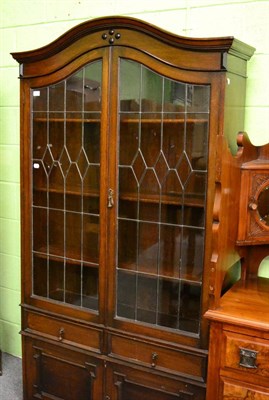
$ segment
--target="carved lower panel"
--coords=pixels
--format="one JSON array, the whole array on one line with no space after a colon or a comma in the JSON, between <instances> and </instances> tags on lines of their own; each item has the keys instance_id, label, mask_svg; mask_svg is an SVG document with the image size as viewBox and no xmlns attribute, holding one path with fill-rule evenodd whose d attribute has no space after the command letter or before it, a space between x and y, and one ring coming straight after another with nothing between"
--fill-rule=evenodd
<instances>
[{"instance_id":1,"label":"carved lower panel","mask_svg":"<svg viewBox=\"0 0 269 400\"><path fill-rule=\"evenodd\" d=\"M205 397L205 389L176 379L171 379L164 376L159 376L155 374L148 373L130 368L115 365L111 365L109 373L111 376L115 392L112 398L116 398L118 400L135 400L139 399L156 400L203 400Z\"/></svg>"},{"instance_id":2,"label":"carved lower panel","mask_svg":"<svg viewBox=\"0 0 269 400\"><path fill-rule=\"evenodd\" d=\"M84 399L91 400L101 398L102 392L102 371L96 371L103 368L100 361L84 353L74 351L68 348L53 345L39 340L31 339L27 337L23 339L26 343L27 354L24 361L25 367L25 393L24 400L40 399L45 400L67 400Z\"/></svg>"},{"instance_id":3,"label":"carved lower panel","mask_svg":"<svg viewBox=\"0 0 269 400\"><path fill-rule=\"evenodd\" d=\"M35 348L35 353L34 358L37 363L37 373L38 379L36 387L36 390L41 399L51 398L47 396L53 395L55 400L68 399L73 400L72 394L76 393L77 398L83 398L87 393L89 398L92 398L92 382L95 377L95 367L91 365L80 365L77 363L69 361L57 356L47 353L45 349Z\"/></svg>"}]
</instances>

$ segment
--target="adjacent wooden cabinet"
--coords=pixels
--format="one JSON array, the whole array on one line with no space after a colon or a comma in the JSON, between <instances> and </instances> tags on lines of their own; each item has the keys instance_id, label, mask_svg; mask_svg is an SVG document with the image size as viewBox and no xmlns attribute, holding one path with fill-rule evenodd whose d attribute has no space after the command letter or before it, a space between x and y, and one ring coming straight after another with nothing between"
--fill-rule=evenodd
<instances>
[{"instance_id":1,"label":"adjacent wooden cabinet","mask_svg":"<svg viewBox=\"0 0 269 400\"><path fill-rule=\"evenodd\" d=\"M265 400L269 399L269 315L268 311L269 297L269 279L260 277L259 270L261 261L269 255L269 196L268 188L269 178L269 144L256 148L256 156L251 160L241 165L240 208L238 230L238 249L242 257L242 270L241 279L223 295L217 307L208 310L205 315L211 322L208 370L208 382L215 382L207 387L207 400L224 400L244 399Z\"/></svg>"},{"instance_id":2,"label":"adjacent wooden cabinet","mask_svg":"<svg viewBox=\"0 0 269 400\"><path fill-rule=\"evenodd\" d=\"M208 385L207 399L223 400L244 399L265 400L269 399L269 387L268 383L269 369L269 315L267 311L269 300L269 280L266 278L257 278L239 282L222 297L220 307L216 310L208 310L207 317L212 321L211 334L211 340L209 362L209 381L214 381L214 385Z\"/></svg>"},{"instance_id":3,"label":"adjacent wooden cabinet","mask_svg":"<svg viewBox=\"0 0 269 400\"><path fill-rule=\"evenodd\" d=\"M227 272L241 257L236 246L239 199L240 165L252 157L252 149L242 152L246 139L239 135L239 153L233 135L243 129L246 63L255 50L231 37L206 39L193 39L176 36L138 20L122 17L107 17L80 24L47 46L36 50L12 54L20 64L21 96L22 327L24 378L24 399L105 400L167 400L182 399L204 400L206 393L208 342L208 323L203 317L206 310L219 304L222 291L233 280Z\"/></svg>"}]
</instances>

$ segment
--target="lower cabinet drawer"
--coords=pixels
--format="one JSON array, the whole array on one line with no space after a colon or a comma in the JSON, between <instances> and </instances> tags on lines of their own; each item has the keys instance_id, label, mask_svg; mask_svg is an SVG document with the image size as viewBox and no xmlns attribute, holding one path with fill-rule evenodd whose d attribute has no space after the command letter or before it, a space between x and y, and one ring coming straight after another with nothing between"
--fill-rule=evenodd
<instances>
[{"instance_id":1,"label":"lower cabinet drawer","mask_svg":"<svg viewBox=\"0 0 269 400\"><path fill-rule=\"evenodd\" d=\"M201 382L205 382L207 358L206 354L196 353L192 350L184 349L180 350L176 349L172 349L165 346L157 345L133 338L128 338L112 334L109 337L109 355L131 362L135 362L141 365L149 367L152 369L165 371L171 373L182 375Z\"/></svg>"},{"instance_id":2,"label":"lower cabinet drawer","mask_svg":"<svg viewBox=\"0 0 269 400\"><path fill-rule=\"evenodd\" d=\"M269 341L258 338L237 334L230 332L224 331L224 341L225 349L224 354L223 367L226 367L242 371L262 377L269 377Z\"/></svg>"},{"instance_id":3,"label":"lower cabinet drawer","mask_svg":"<svg viewBox=\"0 0 269 400\"><path fill-rule=\"evenodd\" d=\"M240 399L263 400L269 400L269 388L264 388L259 386L253 385L249 385L244 382L237 381L233 380L224 379L222 383L223 390L220 395L220 399L231 400Z\"/></svg>"},{"instance_id":4,"label":"lower cabinet drawer","mask_svg":"<svg viewBox=\"0 0 269 400\"><path fill-rule=\"evenodd\" d=\"M92 351L100 352L102 340L102 331L88 326L84 326L81 324L73 323L68 321L60 320L56 318L33 312L26 312L24 331L36 334L52 339L56 341L75 346L83 347Z\"/></svg>"}]
</instances>

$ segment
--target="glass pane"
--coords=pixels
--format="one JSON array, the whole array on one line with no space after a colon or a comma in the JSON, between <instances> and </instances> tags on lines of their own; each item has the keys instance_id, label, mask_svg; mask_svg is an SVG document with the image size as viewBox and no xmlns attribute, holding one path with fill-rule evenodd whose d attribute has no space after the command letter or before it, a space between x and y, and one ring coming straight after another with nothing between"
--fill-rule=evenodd
<instances>
[{"instance_id":1,"label":"glass pane","mask_svg":"<svg viewBox=\"0 0 269 400\"><path fill-rule=\"evenodd\" d=\"M157 280L151 277L149 277L138 275L137 284L137 317L136 317L138 321L142 321L148 323L155 324L157 317L156 313L157 295Z\"/></svg>"},{"instance_id":2,"label":"glass pane","mask_svg":"<svg viewBox=\"0 0 269 400\"><path fill-rule=\"evenodd\" d=\"M141 68L140 64L127 60L121 62L120 76L121 82L119 87L120 95L120 110L124 112L124 111L133 112L139 110L140 99L141 81ZM132 82L132 85L129 83Z\"/></svg>"},{"instance_id":3,"label":"glass pane","mask_svg":"<svg viewBox=\"0 0 269 400\"><path fill-rule=\"evenodd\" d=\"M48 213L48 235L49 253L52 255L64 256L64 234L65 233L63 228L64 226L65 216L63 211L61 210L56 210L50 209Z\"/></svg>"},{"instance_id":4,"label":"glass pane","mask_svg":"<svg viewBox=\"0 0 269 400\"><path fill-rule=\"evenodd\" d=\"M42 112L36 112L33 121L33 158L38 159L42 159L42 157L45 152L47 144L47 135L48 127L47 118L47 114Z\"/></svg>"},{"instance_id":5,"label":"glass pane","mask_svg":"<svg viewBox=\"0 0 269 400\"><path fill-rule=\"evenodd\" d=\"M84 86L83 77L83 71L79 71L79 72L73 75L66 80L66 110L71 111L80 111L82 110L83 88L84 90L83 84Z\"/></svg>"},{"instance_id":6,"label":"glass pane","mask_svg":"<svg viewBox=\"0 0 269 400\"><path fill-rule=\"evenodd\" d=\"M39 160L33 162L33 204L34 206L47 207L48 203L47 192L47 174L43 162Z\"/></svg>"},{"instance_id":7,"label":"glass pane","mask_svg":"<svg viewBox=\"0 0 269 400\"><path fill-rule=\"evenodd\" d=\"M90 113L85 113L85 122L83 127L84 129L83 144L86 156L89 163L94 164L100 164L100 119L99 114L94 113L88 114Z\"/></svg>"},{"instance_id":8,"label":"glass pane","mask_svg":"<svg viewBox=\"0 0 269 400\"><path fill-rule=\"evenodd\" d=\"M119 215L124 218L135 219L138 215L138 202L137 181L132 168L121 167L119 170L119 176L120 174L119 181L120 186L119 189L120 198L119 207Z\"/></svg>"},{"instance_id":9,"label":"glass pane","mask_svg":"<svg viewBox=\"0 0 269 400\"><path fill-rule=\"evenodd\" d=\"M141 122L141 132L140 149L144 160L147 167L154 167L158 159L160 152L161 146L160 148L161 142L161 120L158 124L153 122L157 119L156 115L152 114L144 114L144 118Z\"/></svg>"},{"instance_id":10,"label":"glass pane","mask_svg":"<svg viewBox=\"0 0 269 400\"><path fill-rule=\"evenodd\" d=\"M158 301L159 299L158 312L158 325L165 326L171 328L177 328L178 324L179 297L179 283L175 281L169 281L162 279L159 282L159 296Z\"/></svg>"},{"instance_id":11,"label":"glass pane","mask_svg":"<svg viewBox=\"0 0 269 400\"><path fill-rule=\"evenodd\" d=\"M160 245L159 268L159 274L163 276L179 278L179 274L181 259L181 235L182 227L175 225L168 225L162 224L160 232Z\"/></svg>"},{"instance_id":12,"label":"glass pane","mask_svg":"<svg viewBox=\"0 0 269 400\"><path fill-rule=\"evenodd\" d=\"M140 98L141 104L141 108L143 112L161 111L162 105L163 80L162 77L144 66L141 71L141 100Z\"/></svg>"},{"instance_id":13,"label":"glass pane","mask_svg":"<svg viewBox=\"0 0 269 400\"><path fill-rule=\"evenodd\" d=\"M187 104L187 112L192 113L190 112L208 113L209 111L210 97L210 88L209 86L199 85L186 85L188 86L187 91L188 89L187 97L188 95Z\"/></svg>"},{"instance_id":14,"label":"glass pane","mask_svg":"<svg viewBox=\"0 0 269 400\"><path fill-rule=\"evenodd\" d=\"M41 256L35 256L35 254L33 258L34 270L34 293L39 296L47 297L48 282L47 265L48 264L47 257Z\"/></svg>"},{"instance_id":15,"label":"glass pane","mask_svg":"<svg viewBox=\"0 0 269 400\"><path fill-rule=\"evenodd\" d=\"M64 289L64 262L61 260L54 258L50 257L49 262L49 292L48 297L51 299L55 299L53 300L64 302L65 298L64 297L65 292Z\"/></svg>"},{"instance_id":16,"label":"glass pane","mask_svg":"<svg viewBox=\"0 0 269 400\"><path fill-rule=\"evenodd\" d=\"M63 81L58 84L50 86L49 89L49 111L64 111L65 95L65 81Z\"/></svg>"},{"instance_id":17,"label":"glass pane","mask_svg":"<svg viewBox=\"0 0 269 400\"><path fill-rule=\"evenodd\" d=\"M187 331L195 333L199 332L200 317L201 299L201 287L196 285L192 285L188 283L182 283L180 290L180 302L179 325L179 330Z\"/></svg>"},{"instance_id":18,"label":"glass pane","mask_svg":"<svg viewBox=\"0 0 269 400\"><path fill-rule=\"evenodd\" d=\"M117 263L118 273L117 316L145 323L199 334L200 300L203 266L207 171L210 89L209 85L194 85L167 78L134 61L122 59L120 63L119 78L119 125L118 148L119 159L118 172L119 186L118 221ZM132 293L130 298L125 299L125 291L129 293L129 286Z\"/></svg>"},{"instance_id":19,"label":"glass pane","mask_svg":"<svg viewBox=\"0 0 269 400\"><path fill-rule=\"evenodd\" d=\"M66 184L66 197L66 206L65 204L66 209L72 211L81 212L82 206L82 178L77 164L76 163L72 163L70 167L66 176L65 182Z\"/></svg>"},{"instance_id":20,"label":"glass pane","mask_svg":"<svg viewBox=\"0 0 269 400\"><path fill-rule=\"evenodd\" d=\"M195 113L197 114L190 114L189 117L190 121L187 125L186 150L189 162L194 170L199 170L206 171L207 167L207 158L208 126L208 115L201 114Z\"/></svg>"},{"instance_id":21,"label":"glass pane","mask_svg":"<svg viewBox=\"0 0 269 400\"><path fill-rule=\"evenodd\" d=\"M48 88L41 88L39 89L33 90L32 95L32 103L33 111L37 112L38 111L45 111L47 110L48 92Z\"/></svg>"},{"instance_id":22,"label":"glass pane","mask_svg":"<svg viewBox=\"0 0 269 400\"><path fill-rule=\"evenodd\" d=\"M64 207L64 177L60 162L55 161L51 167L49 172L47 181L48 183L48 189L47 187L48 192L49 206L50 208L63 209Z\"/></svg>"},{"instance_id":23,"label":"glass pane","mask_svg":"<svg viewBox=\"0 0 269 400\"><path fill-rule=\"evenodd\" d=\"M84 70L84 111L101 111L101 84L102 70L102 66L101 62L95 62L86 66Z\"/></svg>"},{"instance_id":24,"label":"glass pane","mask_svg":"<svg viewBox=\"0 0 269 400\"><path fill-rule=\"evenodd\" d=\"M96 194L99 192L100 178L100 169L99 165L94 165L90 164L85 174L83 182L85 194L88 190L90 194Z\"/></svg>"},{"instance_id":25,"label":"glass pane","mask_svg":"<svg viewBox=\"0 0 269 400\"><path fill-rule=\"evenodd\" d=\"M71 162L76 162L78 158L81 151L82 146L83 126L82 121L83 115L80 113L71 113L71 112L67 114L66 127L65 139L66 147ZM74 137L76 137L76 139L74 142Z\"/></svg>"},{"instance_id":26,"label":"glass pane","mask_svg":"<svg viewBox=\"0 0 269 400\"><path fill-rule=\"evenodd\" d=\"M120 138L121 143L120 148L120 152L119 157L121 165L130 165L137 157L137 153L139 149L139 114L133 113L129 113L123 112L125 113L121 113L120 119L121 129L127 133ZM128 146L128 152L125 150ZM138 166L139 169L139 163Z\"/></svg>"},{"instance_id":27,"label":"glass pane","mask_svg":"<svg viewBox=\"0 0 269 400\"><path fill-rule=\"evenodd\" d=\"M89 308L93 310L98 310L98 287L99 283L98 278L99 275L97 266L95 266L84 263L83 265L82 276L82 306L85 307Z\"/></svg>"},{"instance_id":28,"label":"glass pane","mask_svg":"<svg viewBox=\"0 0 269 400\"><path fill-rule=\"evenodd\" d=\"M138 239L138 270L141 271L156 274L158 269L159 243L159 224L154 224L142 222L139 224Z\"/></svg>"},{"instance_id":29,"label":"glass pane","mask_svg":"<svg viewBox=\"0 0 269 400\"><path fill-rule=\"evenodd\" d=\"M33 207L33 217L34 221L33 230L33 251L39 252L42 253L47 253L48 249L47 234L48 236L48 228L47 224L48 220L48 216L47 209L43 208L35 207Z\"/></svg>"},{"instance_id":30,"label":"glass pane","mask_svg":"<svg viewBox=\"0 0 269 400\"><path fill-rule=\"evenodd\" d=\"M65 252L65 256L72 259L77 260L81 260L81 243L82 221L82 215L79 213L66 212L65 217L65 224L66 230L65 245L66 247Z\"/></svg>"},{"instance_id":31,"label":"glass pane","mask_svg":"<svg viewBox=\"0 0 269 400\"><path fill-rule=\"evenodd\" d=\"M137 266L137 240L138 224L136 221L132 221L127 219L119 220L118 229L118 266L121 268L136 270Z\"/></svg>"},{"instance_id":32,"label":"glass pane","mask_svg":"<svg viewBox=\"0 0 269 400\"><path fill-rule=\"evenodd\" d=\"M65 302L68 303L79 306L81 306L81 290L80 265L70 263L66 263L65 276Z\"/></svg>"},{"instance_id":33,"label":"glass pane","mask_svg":"<svg viewBox=\"0 0 269 400\"><path fill-rule=\"evenodd\" d=\"M99 251L99 206L100 174L100 130L101 108L101 84L102 64L100 60L86 66L64 80L48 87L32 90L32 146L33 182L33 294L80 307L98 310Z\"/></svg>"},{"instance_id":34,"label":"glass pane","mask_svg":"<svg viewBox=\"0 0 269 400\"><path fill-rule=\"evenodd\" d=\"M99 217L91 215L84 215L83 218L83 260L97 264L99 261ZM81 240L81 235L80 238Z\"/></svg>"},{"instance_id":35,"label":"glass pane","mask_svg":"<svg viewBox=\"0 0 269 400\"><path fill-rule=\"evenodd\" d=\"M131 319L135 319L136 303L136 278L135 274L133 274L119 270L117 277L117 314L123 317Z\"/></svg>"},{"instance_id":36,"label":"glass pane","mask_svg":"<svg viewBox=\"0 0 269 400\"><path fill-rule=\"evenodd\" d=\"M171 112L171 113L175 112L180 113L185 111L186 104L188 100L189 90L189 89L188 85L187 85L182 82L177 82L169 79L165 79L164 82L164 111Z\"/></svg>"},{"instance_id":37,"label":"glass pane","mask_svg":"<svg viewBox=\"0 0 269 400\"><path fill-rule=\"evenodd\" d=\"M184 279L200 281L202 278L203 264L204 242L204 230L188 228L183 227L183 232L182 244L181 263L181 275Z\"/></svg>"}]
</instances>

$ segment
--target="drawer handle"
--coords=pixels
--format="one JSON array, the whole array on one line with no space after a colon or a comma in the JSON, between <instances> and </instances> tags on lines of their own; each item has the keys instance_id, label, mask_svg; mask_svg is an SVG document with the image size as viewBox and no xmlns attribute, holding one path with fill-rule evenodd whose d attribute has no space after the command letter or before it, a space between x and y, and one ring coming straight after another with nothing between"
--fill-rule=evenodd
<instances>
[{"instance_id":1,"label":"drawer handle","mask_svg":"<svg viewBox=\"0 0 269 400\"><path fill-rule=\"evenodd\" d=\"M240 348L240 360L239 365L243 367L253 369L257 368L256 361L258 352L253 350L245 349L247 348Z\"/></svg>"},{"instance_id":2,"label":"drawer handle","mask_svg":"<svg viewBox=\"0 0 269 400\"><path fill-rule=\"evenodd\" d=\"M61 343L62 340L63 342L64 336L65 331L64 328L60 328L59 330L59 334L58 339Z\"/></svg>"},{"instance_id":3,"label":"drawer handle","mask_svg":"<svg viewBox=\"0 0 269 400\"><path fill-rule=\"evenodd\" d=\"M155 368L157 363L158 355L156 352L153 352L151 356L151 362L152 360L151 365L154 369Z\"/></svg>"},{"instance_id":4,"label":"drawer handle","mask_svg":"<svg viewBox=\"0 0 269 400\"><path fill-rule=\"evenodd\" d=\"M109 208L113 208L114 204L114 200L113 196L114 192L113 189L110 188L108 191L107 207Z\"/></svg>"}]
</instances>

